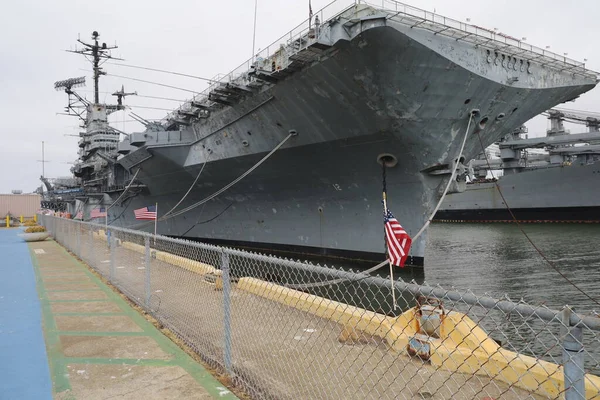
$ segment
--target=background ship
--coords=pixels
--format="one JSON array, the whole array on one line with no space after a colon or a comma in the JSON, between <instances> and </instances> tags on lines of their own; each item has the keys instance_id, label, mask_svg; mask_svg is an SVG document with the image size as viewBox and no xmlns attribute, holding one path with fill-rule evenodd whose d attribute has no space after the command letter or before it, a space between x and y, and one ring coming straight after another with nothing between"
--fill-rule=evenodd
<instances>
[{"instance_id":1,"label":"background ship","mask_svg":"<svg viewBox=\"0 0 600 400\"><path fill-rule=\"evenodd\" d=\"M451 194L446 197L435 217L438 221L480 221L513 222L513 217L508 210L506 203L517 220L527 222L600 222L600 116L596 114L556 109L546 112L552 124L545 137L533 138L524 137L526 130L520 129L505 137L497 146L497 158L490 154L482 155L468 163L472 180L464 192ZM564 120L586 124L588 133L572 134L562 125ZM501 170L501 175L496 181L489 170Z\"/></svg>"},{"instance_id":2,"label":"background ship","mask_svg":"<svg viewBox=\"0 0 600 400\"><path fill-rule=\"evenodd\" d=\"M100 104L98 97L98 79L103 73L100 60L111 57L108 46L99 43L96 31L92 43L75 52L93 57L95 101L80 98L73 89L84 82L80 77L59 82L54 87L69 94L69 112L77 112L82 104L87 112L80 115L85 127L80 144L80 158L73 170L85 192L72 203L72 214L82 211L87 220L93 208L104 207L108 212L107 224L149 230L154 226L134 220L133 209L159 204L158 233L222 244L346 258L382 261L385 249L381 208L382 164L387 165L387 187L390 208L409 233L414 236L428 220L446 186L453 192L464 190L467 167L462 162L475 156L482 143L486 146L548 108L573 99L597 85L597 75L578 62L529 45L511 37L398 3L393 11L363 4L353 4L326 20L323 15L343 2L335 2L261 52L156 124L131 113L146 125L146 131L129 135L108 126L107 114L124 109L123 99L132 93L117 90L118 105ZM414 241L407 264L422 265L427 231Z\"/></svg>"}]
</instances>

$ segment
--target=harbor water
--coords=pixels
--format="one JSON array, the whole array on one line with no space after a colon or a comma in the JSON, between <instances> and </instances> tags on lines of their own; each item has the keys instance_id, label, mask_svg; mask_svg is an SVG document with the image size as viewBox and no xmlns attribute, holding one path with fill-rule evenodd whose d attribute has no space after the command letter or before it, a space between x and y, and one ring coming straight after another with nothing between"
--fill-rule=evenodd
<instances>
[{"instance_id":1,"label":"harbor water","mask_svg":"<svg viewBox=\"0 0 600 400\"><path fill-rule=\"evenodd\" d=\"M515 301L523 299L530 304L559 309L566 305L573 307L576 311L586 313L600 308L561 276L542 258L516 224L454 224L436 223L431 225L429 234L424 275L427 283L440 285L446 288L470 289L479 296L487 293L493 297L499 297L506 294ZM600 224L521 224L521 228L559 271L589 295L600 302Z\"/></svg>"}]
</instances>

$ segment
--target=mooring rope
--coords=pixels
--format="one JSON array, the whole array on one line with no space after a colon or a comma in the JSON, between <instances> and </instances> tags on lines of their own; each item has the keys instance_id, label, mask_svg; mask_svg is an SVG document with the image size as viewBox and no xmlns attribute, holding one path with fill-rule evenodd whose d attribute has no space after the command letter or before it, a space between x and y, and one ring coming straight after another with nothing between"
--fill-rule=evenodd
<instances>
[{"instance_id":1,"label":"mooring rope","mask_svg":"<svg viewBox=\"0 0 600 400\"><path fill-rule=\"evenodd\" d=\"M210 157L210 153L209 155L205 160L197 176L194 181L185 194L176 205L169 210L163 217L170 215L187 197L191 191L195 186L203 171Z\"/></svg>"},{"instance_id":2,"label":"mooring rope","mask_svg":"<svg viewBox=\"0 0 600 400\"><path fill-rule=\"evenodd\" d=\"M203 171L210 157L206 157L204 162L201 168L194 181L190 186L187 191L182 197L177 204L173 207L166 213L160 218L164 218L168 216L184 201L195 186ZM149 222L141 223L142 224L132 225L138 228L144 227L155 223L152 221ZM159 219L160 222L163 219Z\"/></svg>"},{"instance_id":3,"label":"mooring rope","mask_svg":"<svg viewBox=\"0 0 600 400\"><path fill-rule=\"evenodd\" d=\"M524 230L508 204L501 190L497 179L494 183L496 188L502 199L504 205L521 232L532 246L547 264L567 282L595 304L600 306L600 302L591 296L571 280L562 272L557 268L553 262L549 260L542 250L538 247ZM479 133L477 134L482 151L485 157L488 168L493 179L495 179L489 160Z\"/></svg>"},{"instance_id":4,"label":"mooring rope","mask_svg":"<svg viewBox=\"0 0 600 400\"><path fill-rule=\"evenodd\" d=\"M288 134L281 142L266 155L249 169L233 181L216 192L205 198L193 204L170 215L164 215L157 220L160 222L176 217L192 210L193 209L198 207L218 196L232 187L251 173L268 159L292 137L297 134L294 132ZM147 223L142 224L132 225L130 228L138 227L137 228L145 226Z\"/></svg>"},{"instance_id":5,"label":"mooring rope","mask_svg":"<svg viewBox=\"0 0 600 400\"><path fill-rule=\"evenodd\" d=\"M436 206L428 219L424 225L412 239L414 240L418 238L430 224L442 203L448 191L450 186L455 178L459 163L462 156L468 135L474 112L475 111L471 111L469 118L469 120L463 141L460 150L459 154L452 173L443 193Z\"/></svg>"},{"instance_id":6,"label":"mooring rope","mask_svg":"<svg viewBox=\"0 0 600 400\"><path fill-rule=\"evenodd\" d=\"M470 128L474 112L472 110L469 115L469 120L457 160L450 178L441 197L432 214L423 226L412 239L413 241L420 236L430 223L441 205L458 169L458 165L462 156ZM284 284L282 285L292 289L306 289L316 287L327 286L347 281L350 279L341 278L333 280L304 284ZM351 280L354 281L358 281L371 277L368 275L386 265L390 261L387 259L372 267L360 273L367 276ZM385 173L385 167L384 169L384 175Z\"/></svg>"},{"instance_id":7,"label":"mooring rope","mask_svg":"<svg viewBox=\"0 0 600 400\"><path fill-rule=\"evenodd\" d=\"M108 214L108 210L114 206L127 192L135 180L137 176L141 169L142 168L138 168L134 175L127 186L118 198L112 203L107 207L106 211Z\"/></svg>"}]
</instances>

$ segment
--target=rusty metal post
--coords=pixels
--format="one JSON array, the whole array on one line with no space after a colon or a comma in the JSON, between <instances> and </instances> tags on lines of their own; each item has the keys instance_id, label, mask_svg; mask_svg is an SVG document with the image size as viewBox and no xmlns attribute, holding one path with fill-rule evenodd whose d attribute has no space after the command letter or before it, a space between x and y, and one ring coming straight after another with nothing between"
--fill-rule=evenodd
<instances>
[{"instance_id":1,"label":"rusty metal post","mask_svg":"<svg viewBox=\"0 0 600 400\"><path fill-rule=\"evenodd\" d=\"M570 318L572 310L566 306L563 310L563 330L564 334L562 355L563 361L565 396L565 400L585 400L585 376L584 363L583 340L583 332L580 325L570 326Z\"/></svg>"}]
</instances>

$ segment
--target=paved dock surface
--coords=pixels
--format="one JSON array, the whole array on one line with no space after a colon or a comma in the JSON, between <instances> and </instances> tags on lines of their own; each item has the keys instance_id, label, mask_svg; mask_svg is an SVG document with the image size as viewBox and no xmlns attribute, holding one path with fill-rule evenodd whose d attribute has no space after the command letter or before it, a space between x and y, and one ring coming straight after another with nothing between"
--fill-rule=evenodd
<instances>
[{"instance_id":1,"label":"paved dock surface","mask_svg":"<svg viewBox=\"0 0 600 400\"><path fill-rule=\"evenodd\" d=\"M206 370L166 337L117 294L104 284L85 266L52 240L27 244L17 237L18 229L0 230L0 247L11 262L2 263L0 285L0 324L0 348L2 352L0 359L0 399L60 399L165 399L169 398L194 399L237 399L234 395ZM42 326L44 330L46 347L43 340Z\"/></svg>"},{"instance_id":2,"label":"paved dock surface","mask_svg":"<svg viewBox=\"0 0 600 400\"><path fill-rule=\"evenodd\" d=\"M335 321L318 317L300 310L239 289L234 283L231 294L231 349L232 368L237 378L252 388L249 393L253 399L301 400L336 400L340 399L375 400L382 398L452 400L479 400L490 398L497 400L536 400L544 398L484 376L443 371L429 364L393 351L378 338L369 338L363 343L342 343L339 338L344 326ZM111 272L111 258L105 238L91 238L90 234L82 233L80 244L73 240L73 247L81 249L82 258L90 261L102 276L112 276L113 283L131 298L143 302L147 288L151 290L150 306L161 322L201 354L222 364L224 360L223 290L219 290L200 274L153 257L147 266L143 252L132 250L130 245L138 236L126 234L121 235L122 245L115 248L114 267ZM194 255L193 251L184 252L166 242L158 242L158 248L180 255ZM203 262L218 264L220 255L207 252L201 256Z\"/></svg>"}]
</instances>

